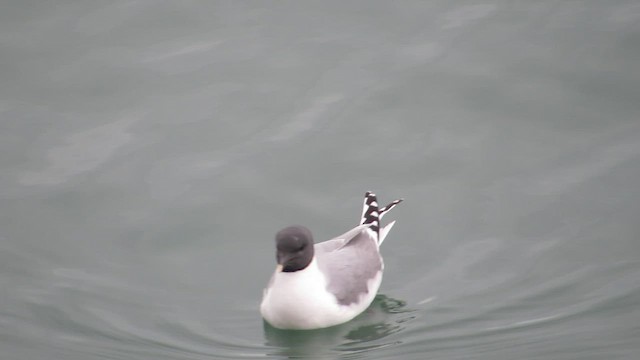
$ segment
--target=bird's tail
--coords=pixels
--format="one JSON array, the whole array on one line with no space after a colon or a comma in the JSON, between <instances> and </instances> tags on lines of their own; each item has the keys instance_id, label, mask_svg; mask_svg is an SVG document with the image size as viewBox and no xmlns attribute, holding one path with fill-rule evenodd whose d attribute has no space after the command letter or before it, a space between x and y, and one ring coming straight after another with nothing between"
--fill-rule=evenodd
<instances>
[{"instance_id":1,"label":"bird's tail","mask_svg":"<svg viewBox=\"0 0 640 360\"><path fill-rule=\"evenodd\" d=\"M395 200L389 204L381 208L379 208L376 195L371 192L366 192L364 199L362 215L360 223L362 225L372 224L371 225L368 230L371 230L375 235L378 240L378 244L381 244L388 233L394 225L395 221L391 222L387 226L380 228L381 223L380 222L384 214L400 203L403 199Z\"/></svg>"}]
</instances>

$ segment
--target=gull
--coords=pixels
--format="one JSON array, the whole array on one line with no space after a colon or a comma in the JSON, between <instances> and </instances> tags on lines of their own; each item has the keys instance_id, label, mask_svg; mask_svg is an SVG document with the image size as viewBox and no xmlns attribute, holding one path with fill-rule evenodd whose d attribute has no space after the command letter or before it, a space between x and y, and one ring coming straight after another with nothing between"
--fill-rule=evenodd
<instances>
[{"instance_id":1,"label":"gull","mask_svg":"<svg viewBox=\"0 0 640 360\"><path fill-rule=\"evenodd\" d=\"M276 269L263 293L260 311L265 321L275 328L305 330L324 328L341 324L349 321L367 309L375 297L381 284L384 264L378 249L395 223L394 221L381 228L381 218L390 210L403 200L395 200L386 206L379 208L375 194L366 191L360 225L333 239L314 244L312 234L306 227L297 225L284 228L276 234Z\"/></svg>"}]
</instances>

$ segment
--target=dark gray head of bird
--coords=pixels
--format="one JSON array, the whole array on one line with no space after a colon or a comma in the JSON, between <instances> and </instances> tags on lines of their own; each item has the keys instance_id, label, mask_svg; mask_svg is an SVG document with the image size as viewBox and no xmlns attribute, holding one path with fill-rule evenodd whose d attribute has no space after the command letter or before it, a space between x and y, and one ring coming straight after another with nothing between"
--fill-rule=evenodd
<instances>
[{"instance_id":1,"label":"dark gray head of bird","mask_svg":"<svg viewBox=\"0 0 640 360\"><path fill-rule=\"evenodd\" d=\"M306 268L312 261L314 254L314 248L313 239L311 233L306 227L300 226L290 226L279 231L276 235L276 257L278 265L282 266L282 272L294 272Z\"/></svg>"}]
</instances>

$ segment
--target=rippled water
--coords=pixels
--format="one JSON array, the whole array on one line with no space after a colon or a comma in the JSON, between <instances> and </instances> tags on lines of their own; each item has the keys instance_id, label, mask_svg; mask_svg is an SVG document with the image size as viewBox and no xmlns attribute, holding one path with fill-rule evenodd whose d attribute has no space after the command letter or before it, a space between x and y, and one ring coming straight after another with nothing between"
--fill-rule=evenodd
<instances>
[{"instance_id":1,"label":"rippled water","mask_svg":"<svg viewBox=\"0 0 640 360\"><path fill-rule=\"evenodd\" d=\"M640 357L640 191L640 6L635 2L406 2L180 2L126 1L101 3L5 1L0 12L0 345L3 359L223 359L242 358L447 359L636 359ZM308 224L318 241L341 233L357 223L364 191L375 190L383 202L400 197L406 199L389 217L399 220L383 247L386 271L380 294L369 310L353 321L335 328L306 332L279 331L262 323L257 306L274 264L273 233L291 223Z\"/></svg>"}]
</instances>

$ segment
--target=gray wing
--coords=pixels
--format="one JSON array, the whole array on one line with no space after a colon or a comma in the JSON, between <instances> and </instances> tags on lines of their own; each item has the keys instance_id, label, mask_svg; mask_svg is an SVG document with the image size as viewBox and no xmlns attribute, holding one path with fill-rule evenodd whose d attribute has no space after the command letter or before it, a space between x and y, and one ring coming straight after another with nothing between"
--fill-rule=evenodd
<instances>
[{"instance_id":1,"label":"gray wing","mask_svg":"<svg viewBox=\"0 0 640 360\"><path fill-rule=\"evenodd\" d=\"M320 269L328 279L327 290L336 296L339 304L346 305L356 302L361 294L368 293L367 282L378 274L382 269L382 259L380 255L374 238L370 236L368 231L363 231L369 226L359 226L341 236L315 245L316 258Z\"/></svg>"},{"instance_id":2,"label":"gray wing","mask_svg":"<svg viewBox=\"0 0 640 360\"><path fill-rule=\"evenodd\" d=\"M316 243L314 249L318 251L330 252L342 247L349 243L350 241L355 239L364 229L371 227L371 224L366 224L357 226L341 235L334 238L320 243Z\"/></svg>"}]
</instances>

